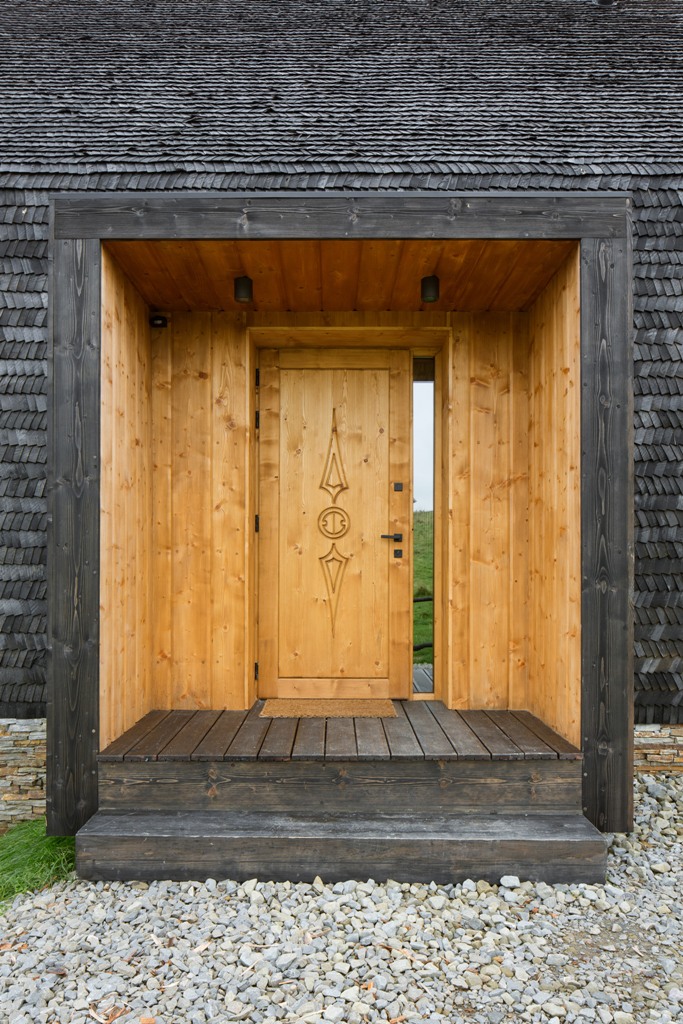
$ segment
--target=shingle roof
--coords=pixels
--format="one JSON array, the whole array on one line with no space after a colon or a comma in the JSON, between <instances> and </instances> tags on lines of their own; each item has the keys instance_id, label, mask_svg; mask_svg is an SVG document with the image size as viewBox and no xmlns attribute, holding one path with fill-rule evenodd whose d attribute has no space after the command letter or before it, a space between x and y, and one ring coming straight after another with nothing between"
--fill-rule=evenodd
<instances>
[{"instance_id":1,"label":"shingle roof","mask_svg":"<svg viewBox=\"0 0 683 1024\"><path fill-rule=\"evenodd\" d=\"M58 160L151 161L219 161L305 163L312 160L394 162L469 160L673 160L683 158L683 6L679 0L619 0L607 7L590 0L234 0L49 0L24 0L0 5L2 85L0 92L0 150L14 159L45 165Z\"/></svg>"}]
</instances>

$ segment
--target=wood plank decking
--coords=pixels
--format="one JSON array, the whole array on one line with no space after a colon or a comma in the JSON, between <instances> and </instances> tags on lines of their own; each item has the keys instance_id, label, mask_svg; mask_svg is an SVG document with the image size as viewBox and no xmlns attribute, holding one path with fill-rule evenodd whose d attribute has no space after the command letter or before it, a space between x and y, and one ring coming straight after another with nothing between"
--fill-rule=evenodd
<instances>
[{"instance_id":1,"label":"wood plank decking","mask_svg":"<svg viewBox=\"0 0 683 1024\"><path fill-rule=\"evenodd\" d=\"M506 873L550 881L601 881L605 876L606 841L582 815L582 753L526 711L450 711L439 701L398 702L396 718L261 718L262 701L247 711L152 711L98 755L99 812L77 833L78 873L87 878L151 878L252 877L292 879L367 877L446 881L467 877L495 879Z\"/></svg>"},{"instance_id":2,"label":"wood plank decking","mask_svg":"<svg viewBox=\"0 0 683 1024\"><path fill-rule=\"evenodd\" d=\"M581 760L581 752L527 711L451 711L439 701L394 701L397 718L314 718L272 719L259 717L263 702L258 700L250 711L152 711L98 755L101 762L172 761L322 761L461 760L503 761L526 760Z\"/></svg>"},{"instance_id":3,"label":"wood plank decking","mask_svg":"<svg viewBox=\"0 0 683 1024\"><path fill-rule=\"evenodd\" d=\"M426 664L414 664L413 669L413 693L434 694L433 666Z\"/></svg>"}]
</instances>

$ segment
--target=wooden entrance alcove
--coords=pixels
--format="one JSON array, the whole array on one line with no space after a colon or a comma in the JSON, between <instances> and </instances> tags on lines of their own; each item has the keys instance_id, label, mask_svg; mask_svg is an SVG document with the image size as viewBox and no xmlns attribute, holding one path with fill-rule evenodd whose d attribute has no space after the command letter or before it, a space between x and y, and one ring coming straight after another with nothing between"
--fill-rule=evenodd
<instances>
[{"instance_id":1,"label":"wooden entrance alcove","mask_svg":"<svg viewBox=\"0 0 683 1024\"><path fill-rule=\"evenodd\" d=\"M410 407L399 386L413 355L432 355L436 360L435 702L464 712L526 710L583 753L583 813L602 830L626 830L631 825L631 488L629 202L619 195L65 195L54 200L53 223L50 599L51 677L48 802L51 832L75 832L97 809L97 754L153 710L245 711L273 687L271 666L283 662L273 647L299 568L284 561L273 577L280 550L303 545L285 519L294 498L272 481L296 478L279 431L292 430L298 402L314 424L313 395L325 393L329 399L309 433L310 451L329 459L335 408L364 437L363 402L337 398L371 380L373 418L384 401L390 450L379 489L410 475ZM410 576L410 544L387 572L388 648L381 628L367 628L359 646L382 634L371 660L343 663L356 685L339 689L339 676L320 670L334 694L409 698L397 668L410 640L410 615L399 580ZM386 499L387 532L410 535L410 488ZM372 569L344 576L352 604L369 600L361 582L384 571L376 554ZM246 274L254 281L254 302L242 306L233 299L233 279ZM441 279L439 302L420 303L420 279L434 273ZM313 604L289 609L291 634L317 614ZM352 518L373 507L372 485L365 482ZM291 692L307 694L305 676L317 674L310 664ZM322 513L301 483L297 500ZM345 505L333 480L328 505ZM265 506L277 514L254 532ZM309 451L301 440L290 444L295 458ZM338 651L325 651L326 664L340 664Z\"/></svg>"}]
</instances>

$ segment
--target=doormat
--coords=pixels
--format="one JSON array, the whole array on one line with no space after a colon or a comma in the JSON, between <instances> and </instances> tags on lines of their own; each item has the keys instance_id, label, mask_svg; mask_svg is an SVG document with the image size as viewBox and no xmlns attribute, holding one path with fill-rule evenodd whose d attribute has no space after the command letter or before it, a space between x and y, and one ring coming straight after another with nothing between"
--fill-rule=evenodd
<instances>
[{"instance_id":1,"label":"doormat","mask_svg":"<svg viewBox=\"0 0 683 1024\"><path fill-rule=\"evenodd\" d=\"M259 717L280 718L301 718L318 717L322 718L351 717L396 717L396 712L391 699L267 699Z\"/></svg>"}]
</instances>

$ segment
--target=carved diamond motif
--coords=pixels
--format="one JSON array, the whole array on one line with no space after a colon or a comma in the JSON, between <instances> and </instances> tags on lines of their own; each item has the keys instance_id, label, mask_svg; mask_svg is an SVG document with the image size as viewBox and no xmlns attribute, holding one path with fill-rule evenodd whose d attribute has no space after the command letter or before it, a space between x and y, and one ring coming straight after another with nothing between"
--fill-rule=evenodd
<instances>
[{"instance_id":1,"label":"carved diamond motif","mask_svg":"<svg viewBox=\"0 0 683 1024\"><path fill-rule=\"evenodd\" d=\"M339 450L336 419L336 410L333 411L331 433L327 456L320 484L320 488L327 491L330 495L333 504L335 503L340 492L348 488L347 480L340 451Z\"/></svg>"},{"instance_id":2,"label":"carved diamond motif","mask_svg":"<svg viewBox=\"0 0 683 1024\"><path fill-rule=\"evenodd\" d=\"M327 555L319 557L328 593L332 630L332 637L335 635L336 618L340 592L344 574L349 557L340 554L334 542Z\"/></svg>"}]
</instances>

